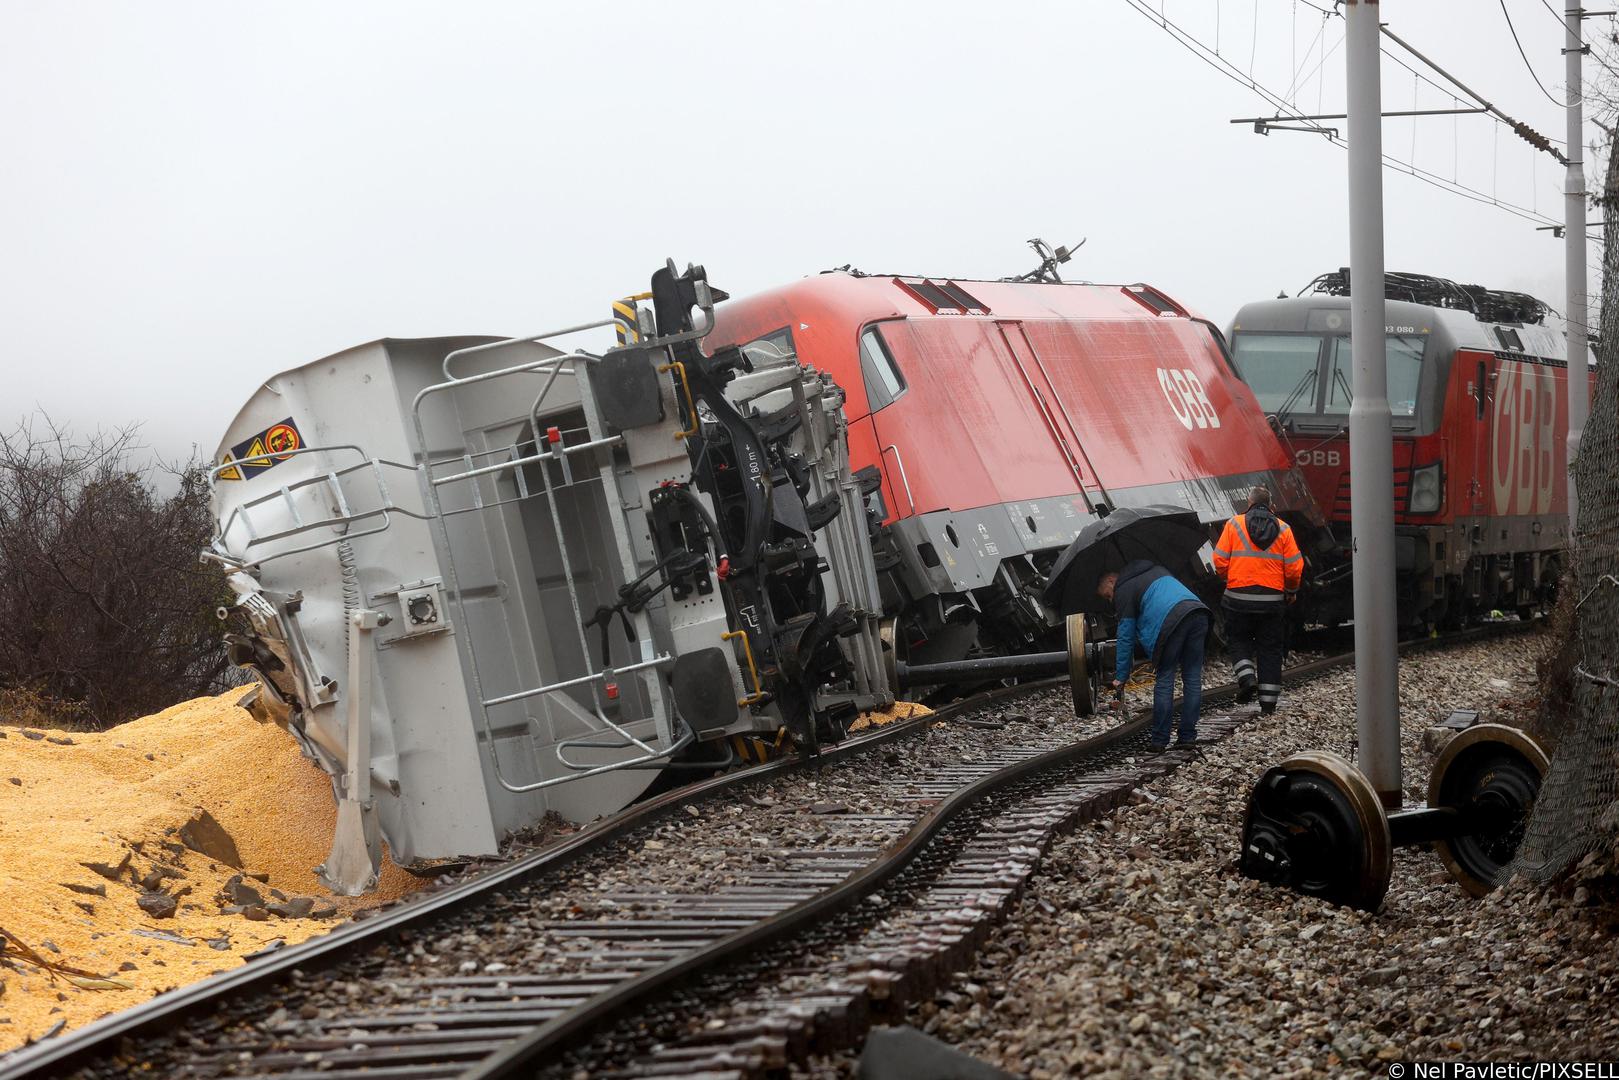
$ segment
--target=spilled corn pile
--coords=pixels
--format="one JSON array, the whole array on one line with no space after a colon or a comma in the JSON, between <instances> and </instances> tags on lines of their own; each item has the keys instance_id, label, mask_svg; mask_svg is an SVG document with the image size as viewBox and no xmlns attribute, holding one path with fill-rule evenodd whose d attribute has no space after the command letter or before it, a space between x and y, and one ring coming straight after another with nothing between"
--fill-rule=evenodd
<instances>
[{"instance_id":1,"label":"spilled corn pile","mask_svg":"<svg viewBox=\"0 0 1619 1080\"><path fill-rule=\"evenodd\" d=\"M235 966L254 951L320 934L357 909L396 899L421 883L386 861L375 893L356 899L331 897L312 873L329 849L336 812L327 776L300 755L289 734L236 706L243 690L197 699L105 732L88 734L29 730L0 723L0 999L0 1053Z\"/></svg>"},{"instance_id":2,"label":"spilled corn pile","mask_svg":"<svg viewBox=\"0 0 1619 1080\"><path fill-rule=\"evenodd\" d=\"M934 711L922 704L902 701L897 701L886 710L876 710L862 714L848 728L851 733L859 732L870 728L930 715Z\"/></svg>"}]
</instances>

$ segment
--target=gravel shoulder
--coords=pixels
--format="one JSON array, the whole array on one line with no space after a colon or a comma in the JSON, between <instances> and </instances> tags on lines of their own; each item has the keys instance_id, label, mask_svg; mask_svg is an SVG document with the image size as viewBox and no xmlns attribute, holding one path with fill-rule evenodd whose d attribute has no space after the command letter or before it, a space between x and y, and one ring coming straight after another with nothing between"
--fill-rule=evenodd
<instances>
[{"instance_id":1,"label":"gravel shoulder","mask_svg":"<svg viewBox=\"0 0 1619 1080\"><path fill-rule=\"evenodd\" d=\"M1072 1075L1170 1077L1221 1074L1295 1076L1384 1075L1391 1059L1613 1058L1619 1051L1619 962L1611 938L1619 908L1591 903L1598 887L1541 892L1516 883L1481 901L1468 898L1426 849L1399 850L1385 906L1376 916L1344 909L1244 880L1236 870L1237 841L1247 792L1262 770L1298 750L1324 748L1348 754L1353 733L1353 673L1344 671L1288 693L1276 719L1256 720L1196 762L1141 790L1139 802L1058 842L1014 914L949 991L911 1010L907 1021L1002 1068L1039 1078ZM1401 663L1405 788L1414 801L1425 795L1429 760L1421 732L1455 708L1479 708L1485 720L1521 724L1530 718L1542 635L1418 656ZM816 1062L807 1075L850 1076L850 1059Z\"/></svg>"}]
</instances>

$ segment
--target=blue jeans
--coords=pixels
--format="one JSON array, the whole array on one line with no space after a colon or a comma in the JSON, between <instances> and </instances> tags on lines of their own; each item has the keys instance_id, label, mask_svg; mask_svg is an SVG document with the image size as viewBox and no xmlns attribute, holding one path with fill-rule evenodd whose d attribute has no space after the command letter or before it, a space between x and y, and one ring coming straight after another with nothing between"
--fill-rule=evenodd
<instances>
[{"instance_id":1,"label":"blue jeans","mask_svg":"<svg viewBox=\"0 0 1619 1080\"><path fill-rule=\"evenodd\" d=\"M1201 705L1201 681L1209 616L1204 612L1198 611L1184 617L1164 643L1157 668L1154 692L1153 721L1150 738L1155 745L1164 746L1169 743L1172 723L1172 710L1176 671L1180 671L1183 684L1183 698L1177 741L1190 742L1196 738L1196 727Z\"/></svg>"}]
</instances>

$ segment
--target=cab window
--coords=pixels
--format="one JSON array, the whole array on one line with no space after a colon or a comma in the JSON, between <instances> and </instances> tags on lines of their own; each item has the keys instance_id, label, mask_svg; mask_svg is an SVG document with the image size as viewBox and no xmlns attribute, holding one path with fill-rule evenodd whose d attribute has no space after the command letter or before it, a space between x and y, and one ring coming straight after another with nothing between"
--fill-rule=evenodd
<instances>
[{"instance_id":1,"label":"cab window","mask_svg":"<svg viewBox=\"0 0 1619 1080\"><path fill-rule=\"evenodd\" d=\"M1386 339L1387 373L1387 396L1392 416L1398 418L1412 418L1416 413L1425 341L1421 338L1389 335ZM1348 413L1353 398L1352 391L1353 370L1349 337L1335 337L1324 413Z\"/></svg>"},{"instance_id":2,"label":"cab window","mask_svg":"<svg viewBox=\"0 0 1619 1080\"><path fill-rule=\"evenodd\" d=\"M772 367L787 363L797 363L798 359L791 329L784 327L747 343L741 346L742 351L755 366Z\"/></svg>"},{"instance_id":3,"label":"cab window","mask_svg":"<svg viewBox=\"0 0 1619 1080\"><path fill-rule=\"evenodd\" d=\"M1317 375L1322 338L1319 334L1237 334L1233 359L1242 377L1249 385L1263 410L1268 413L1315 412L1318 400Z\"/></svg>"},{"instance_id":4,"label":"cab window","mask_svg":"<svg viewBox=\"0 0 1619 1080\"><path fill-rule=\"evenodd\" d=\"M869 327L862 332L860 339L861 366L870 410L876 412L891 403L905 391L906 383L877 327Z\"/></svg>"}]
</instances>

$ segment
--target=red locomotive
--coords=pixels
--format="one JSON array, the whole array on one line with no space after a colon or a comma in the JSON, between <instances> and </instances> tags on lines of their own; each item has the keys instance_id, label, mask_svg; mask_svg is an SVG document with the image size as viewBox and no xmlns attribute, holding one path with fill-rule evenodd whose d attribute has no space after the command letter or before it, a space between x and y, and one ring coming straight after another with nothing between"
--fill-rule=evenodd
<instances>
[{"instance_id":1,"label":"red locomotive","mask_svg":"<svg viewBox=\"0 0 1619 1080\"><path fill-rule=\"evenodd\" d=\"M1386 276L1388 392L1393 418L1399 608L1404 626L1460 625L1498 607L1527 615L1551 597L1568 537L1567 484L1559 450L1567 435L1565 344L1543 324L1548 308L1535 298L1419 275L1392 273ZM1350 512L1348 413L1351 397L1348 273L1340 271L1317 278L1300 296L1245 305L1235 317L1230 336L1236 365L1273 421L1339 539L1347 572ZM1312 601L1311 621L1336 622L1351 617L1350 590L1318 589Z\"/></svg>"},{"instance_id":2,"label":"red locomotive","mask_svg":"<svg viewBox=\"0 0 1619 1080\"><path fill-rule=\"evenodd\" d=\"M1218 329L1149 285L1112 286L869 275L838 270L720 306L708 347L737 344L758 364L795 359L829 373L846 389L851 462L868 482L885 609L902 617L904 641L911 660L951 660L982 652L1022 652L1048 637L1058 623L1037 599L1054 560L1096 513L1116 506L1173 503L1193 508L1211 526L1224 521L1256 482L1276 491L1279 510L1300 526L1325 526L1304 485L1247 386L1236 376Z\"/></svg>"}]
</instances>

